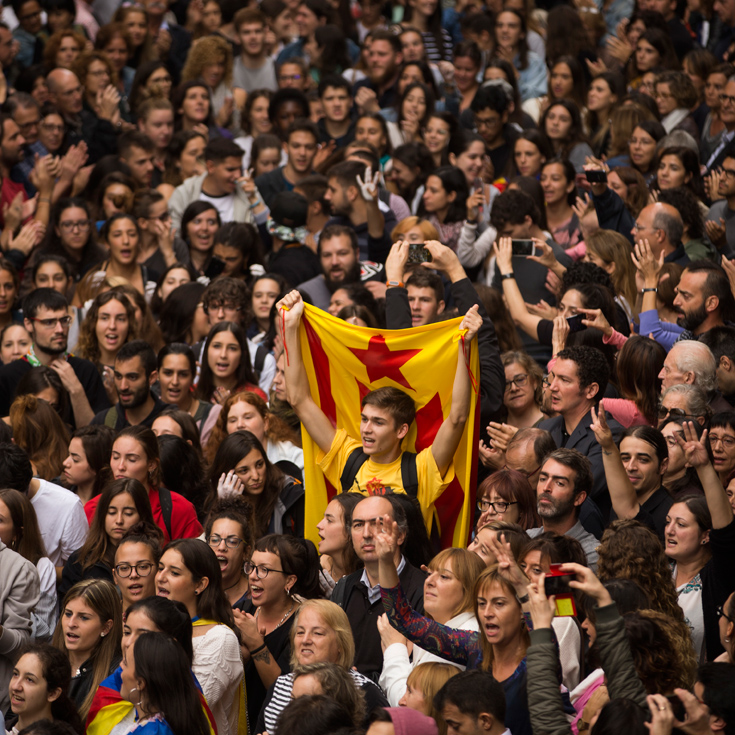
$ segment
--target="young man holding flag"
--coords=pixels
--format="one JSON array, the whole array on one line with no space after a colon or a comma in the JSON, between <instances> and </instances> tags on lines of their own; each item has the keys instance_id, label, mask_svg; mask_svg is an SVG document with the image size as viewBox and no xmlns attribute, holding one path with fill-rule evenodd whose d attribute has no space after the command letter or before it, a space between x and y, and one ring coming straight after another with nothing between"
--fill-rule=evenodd
<instances>
[{"instance_id":1,"label":"young man holding flag","mask_svg":"<svg viewBox=\"0 0 735 735\"><path fill-rule=\"evenodd\" d=\"M402 450L402 442L408 433L416 415L415 400L403 390L389 386L368 392L361 401L360 440L350 436L344 429L337 429L312 397L301 351L299 328L305 305L298 291L292 291L278 303L278 309L282 310L286 353L285 374L288 399L312 440L318 447L317 461L326 478L338 492L356 491L368 495L383 494L389 491L404 492L417 496L425 514L454 478L453 459L459 445L470 411L472 387L468 363L469 345L483 323L475 305L466 314L458 329L466 331L463 339L457 341L457 363L452 392L451 407L447 416L440 424L432 444L415 455ZM390 379L395 383L406 385L400 366L412 358L388 350L382 359L392 365Z\"/></svg>"}]
</instances>

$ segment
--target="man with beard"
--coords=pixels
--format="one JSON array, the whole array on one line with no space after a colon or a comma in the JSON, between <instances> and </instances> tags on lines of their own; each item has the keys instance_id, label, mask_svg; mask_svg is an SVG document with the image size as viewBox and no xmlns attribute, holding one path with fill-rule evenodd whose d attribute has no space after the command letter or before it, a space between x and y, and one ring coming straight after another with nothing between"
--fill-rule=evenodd
<instances>
[{"instance_id":1,"label":"man with beard","mask_svg":"<svg viewBox=\"0 0 735 735\"><path fill-rule=\"evenodd\" d=\"M732 319L735 314L735 305L728 278L723 269L712 261L698 260L688 265L682 274L680 281L676 289L677 294L673 303L678 314L677 323L686 330L678 339L696 339L714 327L724 325L726 320Z\"/></svg>"},{"instance_id":2,"label":"man with beard","mask_svg":"<svg viewBox=\"0 0 735 735\"><path fill-rule=\"evenodd\" d=\"M588 564L592 570L596 571L598 556L597 550L598 542L593 535L585 531L578 518L581 505L592 490L593 484L592 466L588 458L575 449L560 448L546 456L540 471L537 487L537 510L542 522L542 527L527 530L527 534L532 538L549 531L574 538L579 541L587 557Z\"/></svg>"},{"instance_id":3,"label":"man with beard","mask_svg":"<svg viewBox=\"0 0 735 735\"><path fill-rule=\"evenodd\" d=\"M73 423L78 427L88 425L95 412L109 407L109 402L99 373L92 362L67 354L69 328L73 319L69 316L67 298L52 288L39 288L31 292L23 301L25 326L32 338L32 344L27 355L0 368L0 415L8 416L11 401L20 380L32 367L47 366L56 372L69 396L73 414Z\"/></svg>"},{"instance_id":4,"label":"man with beard","mask_svg":"<svg viewBox=\"0 0 735 735\"><path fill-rule=\"evenodd\" d=\"M346 161L332 167L328 173L328 187L324 197L331 207L333 218L329 223L350 226L356 231L361 259L384 262L392 245L391 232L397 223L392 211L383 212L379 206L379 196L377 181L367 180L372 177L372 168L359 161Z\"/></svg>"},{"instance_id":5,"label":"man with beard","mask_svg":"<svg viewBox=\"0 0 735 735\"><path fill-rule=\"evenodd\" d=\"M548 377L551 408L560 415L540 422L538 428L549 431L557 447L577 450L587 457L591 464L592 480L585 493L596 503L605 518L609 516L611 505L602 459L602 450L591 427L592 421L592 410L604 395L609 379L609 367L606 359L600 350L587 346L571 346L559 352L555 363ZM608 418L608 424L616 443L622 432L622 425Z\"/></svg>"},{"instance_id":6,"label":"man with beard","mask_svg":"<svg viewBox=\"0 0 735 735\"><path fill-rule=\"evenodd\" d=\"M114 366L114 382L119 400L116 406L95 415L91 424L104 424L118 431L129 426L142 425L150 428L153 422L163 410L170 407L151 392L150 388L157 380L157 364L155 352L144 340L137 339L125 344L117 353Z\"/></svg>"},{"instance_id":7,"label":"man with beard","mask_svg":"<svg viewBox=\"0 0 735 735\"><path fill-rule=\"evenodd\" d=\"M368 77L357 82L354 86L354 100L361 114L368 112L378 112L382 109L394 107L399 98L398 87L398 72L403 59L401 42L397 36L386 30L376 30L370 36L370 42L368 54Z\"/></svg>"},{"instance_id":8,"label":"man with beard","mask_svg":"<svg viewBox=\"0 0 735 735\"><path fill-rule=\"evenodd\" d=\"M353 228L343 225L329 225L321 233L317 253L320 258L323 273L299 285L299 290L309 295L313 305L325 311L328 309L332 294L338 289L350 283L384 280L384 269L380 263L370 261L360 262L359 257L359 246L356 232Z\"/></svg>"}]
</instances>

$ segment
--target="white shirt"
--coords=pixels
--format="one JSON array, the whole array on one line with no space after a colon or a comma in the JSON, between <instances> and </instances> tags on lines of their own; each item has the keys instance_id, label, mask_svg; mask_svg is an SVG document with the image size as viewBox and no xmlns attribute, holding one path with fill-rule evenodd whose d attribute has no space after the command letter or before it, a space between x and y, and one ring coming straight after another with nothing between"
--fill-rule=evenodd
<instances>
[{"instance_id":1,"label":"white shirt","mask_svg":"<svg viewBox=\"0 0 735 735\"><path fill-rule=\"evenodd\" d=\"M209 196L202 191L200 195L200 199L213 205L217 210L220 216L220 219L223 224L234 221L234 205L235 197L234 193L228 194L221 196Z\"/></svg>"},{"instance_id":2,"label":"white shirt","mask_svg":"<svg viewBox=\"0 0 735 735\"><path fill-rule=\"evenodd\" d=\"M40 485L38 491L30 499L36 513L41 534L48 557L56 567L62 566L73 552L84 545L89 529L82 503L76 494L60 486L42 479L34 478Z\"/></svg>"}]
</instances>

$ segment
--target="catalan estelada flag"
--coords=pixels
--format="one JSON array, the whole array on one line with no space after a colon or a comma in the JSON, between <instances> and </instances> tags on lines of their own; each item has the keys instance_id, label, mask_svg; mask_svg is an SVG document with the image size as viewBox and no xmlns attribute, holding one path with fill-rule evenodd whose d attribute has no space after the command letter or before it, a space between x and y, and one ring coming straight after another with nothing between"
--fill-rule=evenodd
<instances>
[{"instance_id":1,"label":"catalan estelada flag","mask_svg":"<svg viewBox=\"0 0 735 735\"><path fill-rule=\"evenodd\" d=\"M457 362L460 318L420 327L400 330L381 330L354 326L306 303L300 331L301 348L312 397L336 428L342 428L353 438L360 440L361 399L369 392L380 387L398 387L413 398L416 406L416 419L403 443L403 450L418 452L430 446L442 422L449 412ZM454 478L431 508L422 508L429 533L437 532L443 547L467 545L474 512L476 478L477 432L477 391L473 389L469 418L454 458ZM340 488L334 488L325 478L316 461L319 449L302 428L305 469L305 535L318 543L316 524L321 520L327 504ZM479 367L477 346L475 340L464 347L473 386Z\"/></svg>"}]
</instances>

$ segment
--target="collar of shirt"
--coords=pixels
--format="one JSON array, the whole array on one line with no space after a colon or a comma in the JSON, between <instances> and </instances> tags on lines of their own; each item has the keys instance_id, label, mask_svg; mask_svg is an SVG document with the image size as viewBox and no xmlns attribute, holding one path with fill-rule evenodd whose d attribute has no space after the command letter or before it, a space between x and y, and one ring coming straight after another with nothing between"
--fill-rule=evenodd
<instances>
[{"instance_id":1,"label":"collar of shirt","mask_svg":"<svg viewBox=\"0 0 735 735\"><path fill-rule=\"evenodd\" d=\"M368 593L368 599L371 605L376 603L381 598L380 585L371 586L368 577L367 572L364 568L361 576L360 581L367 589ZM397 573L400 575L405 567L406 563L405 557L402 554L400 562L397 568Z\"/></svg>"}]
</instances>

